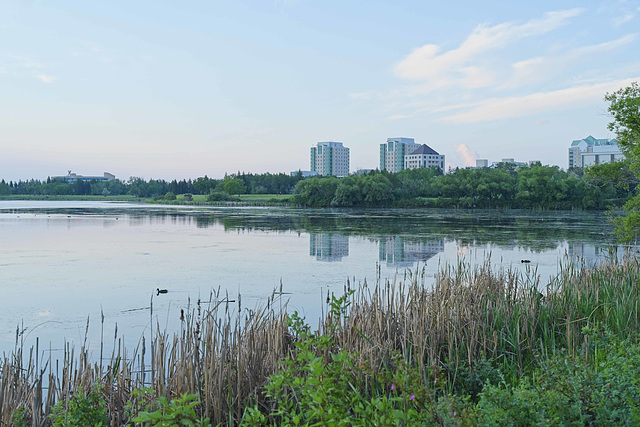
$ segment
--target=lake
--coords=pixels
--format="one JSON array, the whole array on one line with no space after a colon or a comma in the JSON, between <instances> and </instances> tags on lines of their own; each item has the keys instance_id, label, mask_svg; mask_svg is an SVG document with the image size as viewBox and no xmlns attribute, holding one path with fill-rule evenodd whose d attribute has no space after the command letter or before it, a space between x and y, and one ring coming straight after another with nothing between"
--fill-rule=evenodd
<instances>
[{"instance_id":1,"label":"lake","mask_svg":"<svg viewBox=\"0 0 640 427\"><path fill-rule=\"evenodd\" d=\"M106 341L112 341L115 327L134 346L149 329L153 303L153 325L172 332L178 329L180 312L198 300L216 302L228 298L236 310L240 294L242 313L248 313L280 289L275 301L305 315L311 324L316 324L327 292L342 293L347 280L353 285L403 277L406 270L424 269L430 279L447 263L454 263L461 258L473 264L482 264L489 255L494 269L514 269L525 275L535 271L541 276L543 285L558 272L559 263L580 258L591 264L607 256L616 239L603 212L464 211L460 210L312 210L305 209L174 206L106 202L0 201L0 285L1 289L0 352L13 350L17 335L29 347L38 336L40 348L59 350L66 341L78 346L83 342L89 317L87 337L94 350L100 343L102 313ZM156 288L168 290L166 294L156 295Z\"/></svg>"}]
</instances>

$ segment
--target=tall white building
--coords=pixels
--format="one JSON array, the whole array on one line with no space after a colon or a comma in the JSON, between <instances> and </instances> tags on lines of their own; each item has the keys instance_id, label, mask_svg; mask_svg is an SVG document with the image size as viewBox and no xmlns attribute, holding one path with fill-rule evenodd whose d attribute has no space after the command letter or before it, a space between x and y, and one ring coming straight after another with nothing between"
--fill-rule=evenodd
<instances>
[{"instance_id":1,"label":"tall white building","mask_svg":"<svg viewBox=\"0 0 640 427\"><path fill-rule=\"evenodd\" d=\"M609 163L623 159L624 155L621 150L616 139L596 139L591 135L581 140L574 140L569 149L569 168L576 167L585 167L605 163Z\"/></svg>"},{"instance_id":2,"label":"tall white building","mask_svg":"<svg viewBox=\"0 0 640 427\"><path fill-rule=\"evenodd\" d=\"M310 170L316 172L320 175L342 177L349 175L349 148L343 146L342 142L318 142L315 147L311 147L310 160Z\"/></svg>"},{"instance_id":3,"label":"tall white building","mask_svg":"<svg viewBox=\"0 0 640 427\"><path fill-rule=\"evenodd\" d=\"M397 137L399 138L388 138L386 143L380 144L380 170L386 170L389 172L394 173L402 171L405 167L405 155L409 154L419 148L421 144L416 144L413 138Z\"/></svg>"},{"instance_id":4,"label":"tall white building","mask_svg":"<svg viewBox=\"0 0 640 427\"><path fill-rule=\"evenodd\" d=\"M434 166L440 168L443 173L445 169L445 156L440 154L425 144L423 144L409 154L405 155L404 168L407 169L426 168Z\"/></svg>"}]
</instances>

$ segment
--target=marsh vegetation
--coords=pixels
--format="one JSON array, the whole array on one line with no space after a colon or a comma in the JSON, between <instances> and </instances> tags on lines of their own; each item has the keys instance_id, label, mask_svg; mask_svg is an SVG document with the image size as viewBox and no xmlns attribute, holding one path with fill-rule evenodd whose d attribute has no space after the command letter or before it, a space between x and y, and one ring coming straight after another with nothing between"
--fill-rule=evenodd
<instances>
[{"instance_id":1,"label":"marsh vegetation","mask_svg":"<svg viewBox=\"0 0 640 427\"><path fill-rule=\"evenodd\" d=\"M629 255L619 262L615 257L597 266L565 264L556 278L543 285L535 275L525 276L508 271L493 271L489 263L473 267L462 262L442 268L432 289L425 288L423 269L408 270L394 280L354 286L347 282L341 295L327 295L319 327L274 302L278 291L261 307L243 311L241 299L231 303L224 295L211 295L218 303L206 306L199 301L184 313L179 332L170 333L155 327L151 341L142 340L136 348L125 348L117 336L105 332L99 357L89 355L87 343L80 348L66 347L62 359L54 360L44 348L22 348L18 340L14 353L4 356L0 370L0 409L3 424L33 423L41 425L81 418L114 425L186 420L201 425L347 424L351 425L486 424L512 416L516 425L543 423L605 424L637 422L640 391L640 351L638 347L640 263ZM113 351L101 354L109 335L113 338Z\"/></svg>"}]
</instances>

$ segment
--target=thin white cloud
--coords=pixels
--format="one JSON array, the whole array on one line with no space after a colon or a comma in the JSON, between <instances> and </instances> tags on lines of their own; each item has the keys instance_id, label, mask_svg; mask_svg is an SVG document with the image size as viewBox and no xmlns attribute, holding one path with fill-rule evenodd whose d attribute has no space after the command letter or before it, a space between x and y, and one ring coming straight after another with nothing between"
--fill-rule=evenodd
<instances>
[{"instance_id":1,"label":"thin white cloud","mask_svg":"<svg viewBox=\"0 0 640 427\"><path fill-rule=\"evenodd\" d=\"M39 69L43 68L42 64L27 57L22 56L10 55L10 58L14 60L17 64L19 66L26 69Z\"/></svg>"},{"instance_id":2,"label":"thin white cloud","mask_svg":"<svg viewBox=\"0 0 640 427\"><path fill-rule=\"evenodd\" d=\"M637 40L637 33L626 35L617 39L593 45L582 46L566 52L561 52L552 56L532 58L516 62L512 66L512 76L501 88L514 88L541 81L565 71L568 67L574 67L586 61L592 61L597 55L623 47Z\"/></svg>"},{"instance_id":3,"label":"thin white cloud","mask_svg":"<svg viewBox=\"0 0 640 427\"><path fill-rule=\"evenodd\" d=\"M57 78L57 77L49 75L43 74L39 74L34 76L35 77L41 81L43 83L50 84L54 82Z\"/></svg>"},{"instance_id":4,"label":"thin white cloud","mask_svg":"<svg viewBox=\"0 0 640 427\"><path fill-rule=\"evenodd\" d=\"M617 27L622 25L630 21L635 17L634 13L629 12L624 15L614 19L613 24Z\"/></svg>"},{"instance_id":5,"label":"thin white cloud","mask_svg":"<svg viewBox=\"0 0 640 427\"><path fill-rule=\"evenodd\" d=\"M481 79L470 78L465 71L469 69L468 62L490 50L496 49L511 44L520 39L540 35L556 29L566 24L569 19L580 14L583 9L578 8L569 10L548 12L540 19L533 19L520 25L509 22L500 24L494 26L480 25L474 29L464 42L458 48L441 53L441 48L434 44L428 44L416 49L397 64L394 70L397 76L404 79L428 81L431 85L438 86L451 84L460 77L476 87L489 81L486 71Z\"/></svg>"},{"instance_id":6,"label":"thin white cloud","mask_svg":"<svg viewBox=\"0 0 640 427\"><path fill-rule=\"evenodd\" d=\"M553 111L570 106L575 106L581 103L601 100L605 93L614 91L629 85L634 81L640 81L640 76L629 79L571 88L547 92L541 92L519 97L493 98L482 101L478 105L463 112L447 116L437 120L444 122L456 124L483 122L516 117L544 111Z\"/></svg>"}]
</instances>

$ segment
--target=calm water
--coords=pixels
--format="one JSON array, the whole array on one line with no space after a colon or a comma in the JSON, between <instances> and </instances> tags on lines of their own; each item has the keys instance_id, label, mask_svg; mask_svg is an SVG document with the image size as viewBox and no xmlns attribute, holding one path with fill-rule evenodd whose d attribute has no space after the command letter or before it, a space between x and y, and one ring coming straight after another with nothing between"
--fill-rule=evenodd
<instances>
[{"instance_id":1,"label":"calm water","mask_svg":"<svg viewBox=\"0 0 640 427\"><path fill-rule=\"evenodd\" d=\"M409 268L424 267L432 277L444 264L462 257L471 263L482 263L489 254L495 268L536 269L544 281L557 273L561 259L582 256L590 263L602 259L615 239L603 213L505 211L391 210L303 210L272 208L219 208L177 207L100 202L62 202L0 201L0 310L0 352L13 349L17 331L29 346L38 335L41 348L61 348L65 340L78 344L83 340L88 316L90 320L88 339L99 347L101 310L105 317L105 334L112 337L117 322L119 333L134 344L149 330L151 301L153 297L154 321L171 330L177 328L180 310L199 298L209 300L211 291L219 289L235 301L240 293L243 310L254 308L281 286L290 309L305 313L312 324L319 318L322 298L328 291L340 294L348 278L352 283L375 282L378 270L382 279L391 279ZM155 296L156 287L169 290L167 294ZM520 263L521 259L531 259L530 265Z\"/></svg>"}]
</instances>

